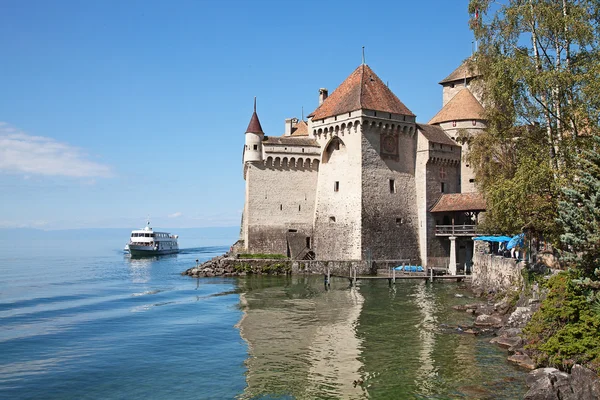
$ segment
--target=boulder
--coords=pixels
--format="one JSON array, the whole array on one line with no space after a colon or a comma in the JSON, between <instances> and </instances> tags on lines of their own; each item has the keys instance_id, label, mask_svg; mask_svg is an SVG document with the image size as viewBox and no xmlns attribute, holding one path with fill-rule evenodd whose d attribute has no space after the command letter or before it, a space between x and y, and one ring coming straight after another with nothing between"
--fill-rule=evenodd
<instances>
[{"instance_id":1,"label":"boulder","mask_svg":"<svg viewBox=\"0 0 600 400\"><path fill-rule=\"evenodd\" d=\"M576 398L582 400L600 399L600 380L594 372L577 364L573 366L571 373L571 387Z\"/></svg>"},{"instance_id":2,"label":"boulder","mask_svg":"<svg viewBox=\"0 0 600 400\"><path fill-rule=\"evenodd\" d=\"M571 387L569 375L554 368L542 368L532 371L526 379L526 383L530 389L525 395L524 400L578 400Z\"/></svg>"},{"instance_id":3,"label":"boulder","mask_svg":"<svg viewBox=\"0 0 600 400\"><path fill-rule=\"evenodd\" d=\"M494 343L504 348L514 348L518 347L522 345L523 341L520 337L506 337L498 336L500 337L493 338L490 342L490 343Z\"/></svg>"},{"instance_id":4,"label":"boulder","mask_svg":"<svg viewBox=\"0 0 600 400\"><path fill-rule=\"evenodd\" d=\"M535 364L531 358L528 355L524 354L515 354L508 357L508 361L512 362L524 368L532 370L535 368Z\"/></svg>"},{"instance_id":5,"label":"boulder","mask_svg":"<svg viewBox=\"0 0 600 400\"><path fill-rule=\"evenodd\" d=\"M480 327L501 327L502 325L502 320L499 316L482 314L482 315L477 316L476 321L475 319L474 325Z\"/></svg>"}]
</instances>

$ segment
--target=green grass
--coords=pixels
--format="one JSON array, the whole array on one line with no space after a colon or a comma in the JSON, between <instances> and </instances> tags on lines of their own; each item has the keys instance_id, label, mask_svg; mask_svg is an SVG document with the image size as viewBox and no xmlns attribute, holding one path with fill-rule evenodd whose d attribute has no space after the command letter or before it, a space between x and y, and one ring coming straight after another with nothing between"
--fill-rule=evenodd
<instances>
[{"instance_id":1,"label":"green grass","mask_svg":"<svg viewBox=\"0 0 600 400\"><path fill-rule=\"evenodd\" d=\"M269 254L261 253L253 254L243 253L245 254L240 254L239 253L238 258L243 259L287 259L287 256L286 256L282 254Z\"/></svg>"}]
</instances>

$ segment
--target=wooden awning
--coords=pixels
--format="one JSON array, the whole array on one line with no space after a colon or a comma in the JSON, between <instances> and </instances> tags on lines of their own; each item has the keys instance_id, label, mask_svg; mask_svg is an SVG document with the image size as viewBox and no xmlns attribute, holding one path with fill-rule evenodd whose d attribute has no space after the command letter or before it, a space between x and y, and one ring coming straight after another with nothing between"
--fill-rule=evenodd
<instances>
[{"instance_id":1,"label":"wooden awning","mask_svg":"<svg viewBox=\"0 0 600 400\"><path fill-rule=\"evenodd\" d=\"M453 194L443 194L429 211L433 213L440 212L456 212L463 211L461 212L474 211L486 211L486 205L485 200L481 194L477 193L457 193Z\"/></svg>"}]
</instances>

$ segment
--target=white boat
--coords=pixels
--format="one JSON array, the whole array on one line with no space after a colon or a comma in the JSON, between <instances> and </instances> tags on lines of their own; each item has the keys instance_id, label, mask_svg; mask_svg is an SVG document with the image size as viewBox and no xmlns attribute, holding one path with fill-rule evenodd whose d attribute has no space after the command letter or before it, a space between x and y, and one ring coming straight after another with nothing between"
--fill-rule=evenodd
<instances>
[{"instance_id":1,"label":"white boat","mask_svg":"<svg viewBox=\"0 0 600 400\"><path fill-rule=\"evenodd\" d=\"M129 243L125 246L125 250L128 250L131 256L148 256L168 254L173 254L179 252L178 243L178 235L173 235L166 232L155 232L150 226L150 222L148 221L147 226L142 229L132 231Z\"/></svg>"}]
</instances>

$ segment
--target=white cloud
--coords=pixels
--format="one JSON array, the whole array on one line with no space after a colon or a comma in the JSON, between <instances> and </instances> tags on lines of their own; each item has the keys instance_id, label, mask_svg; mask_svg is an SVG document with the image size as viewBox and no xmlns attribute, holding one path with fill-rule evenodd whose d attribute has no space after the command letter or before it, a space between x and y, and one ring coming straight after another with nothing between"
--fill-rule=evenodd
<instances>
[{"instance_id":1,"label":"white cloud","mask_svg":"<svg viewBox=\"0 0 600 400\"><path fill-rule=\"evenodd\" d=\"M170 218L177 218L182 216L184 214L181 212L176 212L172 214L169 214L168 217Z\"/></svg>"},{"instance_id":2,"label":"white cloud","mask_svg":"<svg viewBox=\"0 0 600 400\"><path fill-rule=\"evenodd\" d=\"M49 176L88 177L110 177L112 173L111 167L89 160L87 155L80 149L65 143L61 143L49 137L37 136L31 136L3 122L0 122L0 172L31 174L36 174Z\"/></svg>"}]
</instances>

